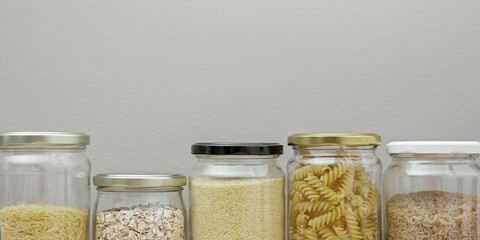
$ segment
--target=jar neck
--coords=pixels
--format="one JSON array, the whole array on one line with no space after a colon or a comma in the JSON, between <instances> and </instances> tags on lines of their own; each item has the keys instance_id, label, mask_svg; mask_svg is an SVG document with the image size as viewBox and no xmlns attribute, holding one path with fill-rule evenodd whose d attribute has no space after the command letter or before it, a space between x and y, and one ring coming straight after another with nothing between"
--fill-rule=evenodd
<instances>
[{"instance_id":1,"label":"jar neck","mask_svg":"<svg viewBox=\"0 0 480 240\"><path fill-rule=\"evenodd\" d=\"M84 145L63 145L43 144L26 144L24 145L14 145L0 146L0 150L9 151L14 151L35 150L43 150L47 151L56 150L86 150L86 146Z\"/></svg>"},{"instance_id":2,"label":"jar neck","mask_svg":"<svg viewBox=\"0 0 480 240\"><path fill-rule=\"evenodd\" d=\"M301 154L308 153L312 155L353 155L351 154L357 155L360 153L366 153L375 154L377 146L374 145L358 146L332 145L324 146L308 146L294 145L292 147L295 153Z\"/></svg>"},{"instance_id":3,"label":"jar neck","mask_svg":"<svg viewBox=\"0 0 480 240\"><path fill-rule=\"evenodd\" d=\"M472 162L476 160L479 156L478 154L465 154L461 153L441 154L425 154L405 153L400 154L390 154L392 161L405 162L407 161L412 162L420 162L418 161L427 162Z\"/></svg>"},{"instance_id":4,"label":"jar neck","mask_svg":"<svg viewBox=\"0 0 480 240\"><path fill-rule=\"evenodd\" d=\"M124 192L128 193L128 192L132 193L145 192L149 192L153 193L158 192L179 192L183 191L183 187L146 187L142 188L136 187L97 187L97 191L100 192Z\"/></svg>"},{"instance_id":5,"label":"jar neck","mask_svg":"<svg viewBox=\"0 0 480 240\"><path fill-rule=\"evenodd\" d=\"M200 162L235 162L240 161L245 162L243 161L262 162L274 162L278 159L279 155L196 155L197 160Z\"/></svg>"},{"instance_id":6,"label":"jar neck","mask_svg":"<svg viewBox=\"0 0 480 240\"><path fill-rule=\"evenodd\" d=\"M373 145L359 146L331 145L325 146L300 146L297 145L293 146L294 154L292 158L295 161L299 161L308 163L311 162L335 162L343 159L346 160L352 160L365 162L378 163L379 160L376 154L376 150L377 146Z\"/></svg>"}]
</instances>

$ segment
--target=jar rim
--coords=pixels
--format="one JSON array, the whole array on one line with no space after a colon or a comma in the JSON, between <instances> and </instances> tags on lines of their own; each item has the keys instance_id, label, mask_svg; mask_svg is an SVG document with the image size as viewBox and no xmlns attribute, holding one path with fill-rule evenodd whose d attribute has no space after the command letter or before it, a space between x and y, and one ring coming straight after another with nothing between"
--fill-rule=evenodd
<instances>
[{"instance_id":1,"label":"jar rim","mask_svg":"<svg viewBox=\"0 0 480 240\"><path fill-rule=\"evenodd\" d=\"M391 142L387 144L387 153L391 155L402 154L480 154L480 141L399 141L395 142Z\"/></svg>"},{"instance_id":2,"label":"jar rim","mask_svg":"<svg viewBox=\"0 0 480 240\"><path fill-rule=\"evenodd\" d=\"M381 144L381 138L379 135L371 133L303 133L299 134L294 134L288 137L288 145L309 146L324 146L335 145L358 146L374 145L376 146Z\"/></svg>"},{"instance_id":3,"label":"jar rim","mask_svg":"<svg viewBox=\"0 0 480 240\"><path fill-rule=\"evenodd\" d=\"M93 182L95 186L100 187L127 187L138 188L171 187L180 187L186 185L186 176L181 174L171 173L156 174L146 173L105 173L99 174L93 177Z\"/></svg>"},{"instance_id":4,"label":"jar rim","mask_svg":"<svg viewBox=\"0 0 480 240\"><path fill-rule=\"evenodd\" d=\"M283 153L283 146L278 143L254 142L199 142L191 145L191 153L194 155L279 155Z\"/></svg>"},{"instance_id":5,"label":"jar rim","mask_svg":"<svg viewBox=\"0 0 480 240\"><path fill-rule=\"evenodd\" d=\"M112 186L108 186L100 187L100 186L95 189L99 192L120 193L118 192L127 193L149 193L170 192L179 192L183 191L184 186L180 186L158 187L134 187Z\"/></svg>"},{"instance_id":6,"label":"jar rim","mask_svg":"<svg viewBox=\"0 0 480 240\"><path fill-rule=\"evenodd\" d=\"M6 146L29 145L88 145L90 142L90 136L84 133L78 132L0 132L0 146Z\"/></svg>"}]
</instances>

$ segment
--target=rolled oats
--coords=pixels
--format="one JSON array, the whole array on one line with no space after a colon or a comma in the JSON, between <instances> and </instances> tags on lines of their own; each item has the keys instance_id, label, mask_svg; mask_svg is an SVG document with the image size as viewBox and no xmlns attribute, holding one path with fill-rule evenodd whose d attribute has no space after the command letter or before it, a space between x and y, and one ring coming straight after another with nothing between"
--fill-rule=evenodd
<instances>
[{"instance_id":1,"label":"rolled oats","mask_svg":"<svg viewBox=\"0 0 480 240\"><path fill-rule=\"evenodd\" d=\"M164 206L158 203L150 203L145 205L138 205L130 207L124 207L111 209L96 213L96 220L95 239L98 240L122 239L129 240L133 239L138 240L185 240L184 212L180 209L172 206Z\"/></svg>"}]
</instances>

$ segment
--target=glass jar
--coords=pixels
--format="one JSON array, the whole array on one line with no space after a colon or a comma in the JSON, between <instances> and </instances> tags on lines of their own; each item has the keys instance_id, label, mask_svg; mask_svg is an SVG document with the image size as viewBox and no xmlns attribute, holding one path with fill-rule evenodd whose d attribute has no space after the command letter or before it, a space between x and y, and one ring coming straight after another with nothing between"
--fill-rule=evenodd
<instances>
[{"instance_id":1,"label":"glass jar","mask_svg":"<svg viewBox=\"0 0 480 240\"><path fill-rule=\"evenodd\" d=\"M253 240L284 240L284 225L285 219L284 200L284 183L285 179L283 170L277 164L277 160L283 149L282 145L275 143L197 143L192 146L192 152L198 160L189 178L190 188L190 225L191 229L190 236L192 240L228 240L232 239Z\"/></svg>"},{"instance_id":2,"label":"glass jar","mask_svg":"<svg viewBox=\"0 0 480 240\"><path fill-rule=\"evenodd\" d=\"M86 147L89 142L89 136L82 133L52 132L9 132L0 134L0 240L29 239L68 239L83 240L87 239L88 220L90 204L90 189L89 185L90 171L90 164L85 151Z\"/></svg>"},{"instance_id":3,"label":"glass jar","mask_svg":"<svg viewBox=\"0 0 480 240\"><path fill-rule=\"evenodd\" d=\"M289 186L289 203L288 211L289 239L380 239L381 221L381 205L380 196L382 169L381 161L377 156L375 150L381 142L380 136L373 134L349 133L312 133L310 134L294 134L288 138L288 143L293 147L294 153L287 166Z\"/></svg>"},{"instance_id":4,"label":"glass jar","mask_svg":"<svg viewBox=\"0 0 480 240\"><path fill-rule=\"evenodd\" d=\"M460 142L424 141L416 142L392 142L387 145L387 150L392 158L392 162L385 172L384 179L384 188L385 224L386 230L384 239L392 240L413 239L449 239L453 240L464 239L479 239L479 223L480 215L477 211L480 188L479 176L480 170L475 161L480 153L480 142Z\"/></svg>"},{"instance_id":5,"label":"glass jar","mask_svg":"<svg viewBox=\"0 0 480 240\"><path fill-rule=\"evenodd\" d=\"M97 186L97 196L94 211L94 229L93 239L97 240L118 239L151 239L182 240L186 239L186 230L185 232L186 216L182 195L183 186L186 184L186 177L179 174L99 174L94 177L93 181L95 186Z\"/></svg>"}]
</instances>

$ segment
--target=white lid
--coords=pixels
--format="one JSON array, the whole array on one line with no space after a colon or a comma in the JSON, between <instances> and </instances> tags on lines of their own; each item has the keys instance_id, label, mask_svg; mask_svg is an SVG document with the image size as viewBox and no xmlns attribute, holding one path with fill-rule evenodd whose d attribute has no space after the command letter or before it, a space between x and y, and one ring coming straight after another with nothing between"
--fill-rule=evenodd
<instances>
[{"instance_id":1,"label":"white lid","mask_svg":"<svg viewBox=\"0 0 480 240\"><path fill-rule=\"evenodd\" d=\"M437 154L457 153L476 154L480 154L480 141L399 141L397 142L392 142L386 145L387 147L387 153L392 154L406 153Z\"/></svg>"}]
</instances>

